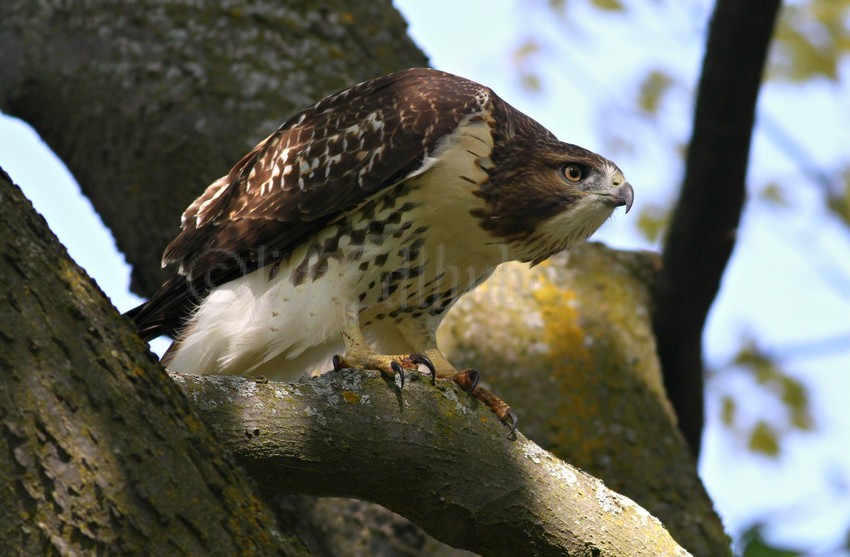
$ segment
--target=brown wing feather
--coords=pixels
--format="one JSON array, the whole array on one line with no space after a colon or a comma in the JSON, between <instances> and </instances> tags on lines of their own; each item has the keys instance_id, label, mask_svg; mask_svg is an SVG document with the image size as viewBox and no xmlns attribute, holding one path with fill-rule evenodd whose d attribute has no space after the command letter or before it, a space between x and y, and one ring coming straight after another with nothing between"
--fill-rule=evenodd
<instances>
[{"instance_id":1,"label":"brown wing feather","mask_svg":"<svg viewBox=\"0 0 850 557\"><path fill-rule=\"evenodd\" d=\"M492 102L497 99L490 89L451 74L428 69L411 69L365 82L330 96L291 118L235 165L228 175L215 182L183 213L182 230L164 252L163 263L179 263L184 280L172 279L147 303L133 311L132 316L149 337L159 333L171 334L209 289L286 256L296 246L375 193L396 184L418 169L434 150L440 138L451 133L466 115L492 109Z\"/></svg>"},{"instance_id":2,"label":"brown wing feather","mask_svg":"<svg viewBox=\"0 0 850 557\"><path fill-rule=\"evenodd\" d=\"M164 252L164 263L179 262L190 279L197 275L188 266L204 271L238 256L249 262L261 245L269 253L275 250L280 258L332 220L378 191L395 184L419 167L441 137L451 132L466 114L482 110L489 97L485 88L468 80L433 70L413 69L365 82L326 98L289 120L237 164L224 179L224 185L215 182L184 214L182 231Z\"/></svg>"}]
</instances>

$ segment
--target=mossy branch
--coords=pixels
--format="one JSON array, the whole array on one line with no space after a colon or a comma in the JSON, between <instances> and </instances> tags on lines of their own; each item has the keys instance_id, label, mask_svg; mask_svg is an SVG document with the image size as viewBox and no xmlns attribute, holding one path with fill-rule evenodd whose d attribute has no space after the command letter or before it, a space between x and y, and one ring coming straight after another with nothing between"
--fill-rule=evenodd
<instances>
[{"instance_id":1,"label":"mossy branch","mask_svg":"<svg viewBox=\"0 0 850 557\"><path fill-rule=\"evenodd\" d=\"M520 434L514 439L505 438L507 430L490 411L469 398L453 384L441 382L435 387L426 379L408 381L403 390L374 372L342 370L301 383L259 382L249 378L171 374L200 415L269 495L300 494L353 497L374 501L414 521L433 536L449 544L489 556L529 554L540 555L600 556L689 555L672 540L660 522L632 501L607 489L602 482L564 463Z\"/></svg>"}]
</instances>

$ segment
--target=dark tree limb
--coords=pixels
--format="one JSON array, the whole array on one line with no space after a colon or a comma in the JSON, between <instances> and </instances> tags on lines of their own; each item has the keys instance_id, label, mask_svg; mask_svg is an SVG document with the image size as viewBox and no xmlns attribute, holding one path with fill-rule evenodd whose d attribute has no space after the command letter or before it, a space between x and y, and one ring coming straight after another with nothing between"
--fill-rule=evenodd
<instances>
[{"instance_id":1,"label":"dark tree limb","mask_svg":"<svg viewBox=\"0 0 850 557\"><path fill-rule=\"evenodd\" d=\"M250 378L171 374L205 422L211 425L221 441L258 482L261 490L271 495L304 493L313 495L353 497L371 500L407 517L440 541L491 557L523 555L550 556L682 556L690 554L676 544L658 520L630 500L607 489L601 481L557 459L520 434L513 440L505 438L506 429L487 408L470 400L452 383L442 382L435 388L428 380L408 381L401 391L375 373L342 369L302 383L257 382Z\"/></svg>"},{"instance_id":2,"label":"dark tree limb","mask_svg":"<svg viewBox=\"0 0 850 557\"><path fill-rule=\"evenodd\" d=\"M667 393L677 412L680 427L694 453L699 453L704 411L703 388L702 335L707 314L716 296L724 270L733 249L745 195L745 182L756 102L775 20L780 6L780 0L718 0L711 22L701 78L698 89L692 136L686 162L686 173L663 253L663 267L656 284L653 320Z\"/></svg>"}]
</instances>

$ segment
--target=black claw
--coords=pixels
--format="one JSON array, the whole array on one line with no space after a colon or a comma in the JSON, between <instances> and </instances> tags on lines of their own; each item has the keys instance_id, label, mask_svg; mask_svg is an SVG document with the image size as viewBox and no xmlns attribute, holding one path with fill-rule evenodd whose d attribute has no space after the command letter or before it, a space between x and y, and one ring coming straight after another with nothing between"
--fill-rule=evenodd
<instances>
[{"instance_id":1,"label":"black claw","mask_svg":"<svg viewBox=\"0 0 850 557\"><path fill-rule=\"evenodd\" d=\"M397 361L393 360L390 365L391 369L400 376L400 385L402 389L404 387L405 379L405 374L403 369L401 365Z\"/></svg>"},{"instance_id":2,"label":"black claw","mask_svg":"<svg viewBox=\"0 0 850 557\"><path fill-rule=\"evenodd\" d=\"M515 435L518 423L518 416L510 407L507 411L507 418L510 418L511 422L511 427L509 432L506 437L510 437Z\"/></svg>"},{"instance_id":3,"label":"black claw","mask_svg":"<svg viewBox=\"0 0 850 557\"><path fill-rule=\"evenodd\" d=\"M479 382L480 378L480 373L477 369L470 368L464 372L470 377L471 385L468 389L465 390L468 396L472 396L472 394L476 388Z\"/></svg>"},{"instance_id":4,"label":"black claw","mask_svg":"<svg viewBox=\"0 0 850 557\"><path fill-rule=\"evenodd\" d=\"M412 354L407 357L411 362L418 365L420 364L425 365L428 369L431 375L432 383L436 383L436 370L434 365L429 358L423 355L419 354Z\"/></svg>"},{"instance_id":5,"label":"black claw","mask_svg":"<svg viewBox=\"0 0 850 557\"><path fill-rule=\"evenodd\" d=\"M341 357L338 355L334 355L332 359L333 370L338 372L341 368Z\"/></svg>"}]
</instances>

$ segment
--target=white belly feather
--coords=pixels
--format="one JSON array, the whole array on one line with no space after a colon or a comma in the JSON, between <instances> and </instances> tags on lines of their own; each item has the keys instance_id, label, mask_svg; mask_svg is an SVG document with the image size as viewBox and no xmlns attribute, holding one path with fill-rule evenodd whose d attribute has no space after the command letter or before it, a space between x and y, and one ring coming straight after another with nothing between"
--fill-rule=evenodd
<instances>
[{"instance_id":1,"label":"white belly feather","mask_svg":"<svg viewBox=\"0 0 850 557\"><path fill-rule=\"evenodd\" d=\"M282 267L275 278L268 280L268 269L262 269L215 288L201 304L189 325L177 351L169 365L172 370L196 373L257 374L281 380L294 380L317 365L328 365L324 361L335 353L342 353L341 327L345 305L344 293L349 289L350 278L336 260L331 260L328 272L320 279L295 285L292 281L292 267ZM275 361L274 370L269 370L267 364L277 359L287 360L286 366Z\"/></svg>"}]
</instances>

